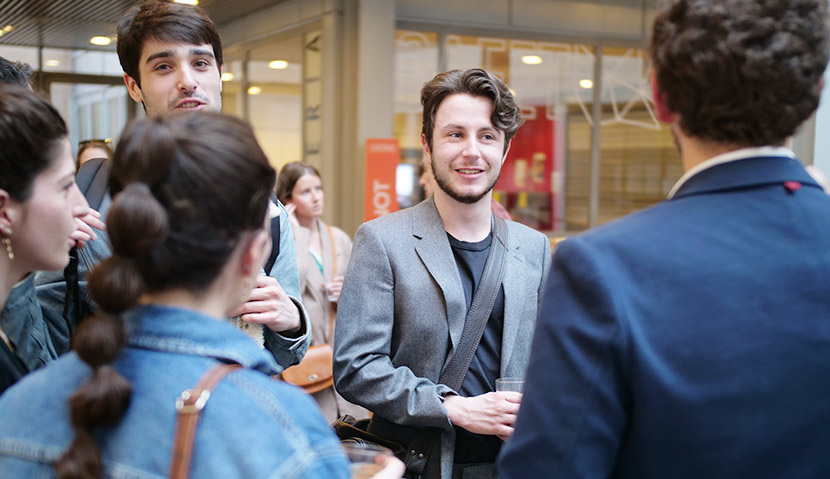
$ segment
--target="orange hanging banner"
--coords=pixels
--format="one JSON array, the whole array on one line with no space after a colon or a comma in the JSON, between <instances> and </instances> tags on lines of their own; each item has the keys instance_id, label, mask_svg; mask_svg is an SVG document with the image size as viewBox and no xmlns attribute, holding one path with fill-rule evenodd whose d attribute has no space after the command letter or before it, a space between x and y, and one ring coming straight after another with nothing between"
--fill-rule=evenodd
<instances>
[{"instance_id":1,"label":"orange hanging banner","mask_svg":"<svg viewBox=\"0 0 830 479\"><path fill-rule=\"evenodd\" d=\"M396 172L400 156L397 139L367 139L365 147L365 169L366 173L364 211L364 222L394 211L398 210L396 187Z\"/></svg>"}]
</instances>

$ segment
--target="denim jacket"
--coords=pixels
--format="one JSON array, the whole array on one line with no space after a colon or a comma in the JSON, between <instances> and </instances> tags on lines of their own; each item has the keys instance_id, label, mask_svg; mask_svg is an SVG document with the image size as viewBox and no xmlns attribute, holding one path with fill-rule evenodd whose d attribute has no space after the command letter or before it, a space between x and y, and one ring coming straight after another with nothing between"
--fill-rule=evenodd
<instances>
[{"instance_id":1,"label":"denim jacket","mask_svg":"<svg viewBox=\"0 0 830 479\"><path fill-rule=\"evenodd\" d=\"M35 296L34 275L29 274L27 278L15 285L7 299L0 317L0 326L6 334L14 348L14 352L22 361L30 372L56 359L58 355L52 342L49 330L41 315L41 309Z\"/></svg>"},{"instance_id":2,"label":"denim jacket","mask_svg":"<svg viewBox=\"0 0 830 479\"><path fill-rule=\"evenodd\" d=\"M66 285L62 271L37 272L35 279L35 290L27 289L17 292L25 298L20 300L17 307L5 306L0 314L0 324L20 323L25 324L46 324L51 338L52 350L44 353L60 355L69 350L71 335L77 325L66 321L63 315ZM276 279L298 307L305 333L297 338L288 338L265 328L265 348L271 352L280 367L280 372L285 368L299 362L305 354L311 339L311 328L307 313L302 306L295 247L289 218L282 204L278 203L280 210L280 253L269 274ZM97 231L98 239L87 242L78 252L79 293L82 299L82 318L97 309L86 294L87 289L85 278L88 271L101 260L112 255L106 231ZM112 199L106 194L100 208L101 216L105 217ZM27 365L38 358L22 358Z\"/></svg>"},{"instance_id":3,"label":"denim jacket","mask_svg":"<svg viewBox=\"0 0 830 479\"><path fill-rule=\"evenodd\" d=\"M204 372L219 362L238 362L247 369L233 371L216 387L203 410L196 437L190 477L207 478L349 478L348 465L339 443L311 397L294 387L270 378L279 370L273 358L232 325L188 310L158 306L143 306L125 315L130 340L113 366L132 384L132 398L126 414L116 426L97 431L95 437L102 450L105 477L118 479L167 478L174 431L176 398L186 389L193 387ZM0 397L0 478L53 477L53 463L75 437L68 418L67 400L90 374L90 369L72 352L22 380Z\"/></svg>"}]
</instances>

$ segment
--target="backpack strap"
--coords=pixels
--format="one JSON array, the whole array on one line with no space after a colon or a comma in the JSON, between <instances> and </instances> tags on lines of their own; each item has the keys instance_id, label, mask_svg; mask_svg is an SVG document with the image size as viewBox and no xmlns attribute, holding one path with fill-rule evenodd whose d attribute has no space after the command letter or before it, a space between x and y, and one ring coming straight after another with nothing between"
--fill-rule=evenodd
<instances>
[{"instance_id":1,"label":"backpack strap","mask_svg":"<svg viewBox=\"0 0 830 479\"><path fill-rule=\"evenodd\" d=\"M95 158L84 163L76 174L75 180L79 189L86 198L91 208L98 210L109 189L110 161L104 158ZM64 279L66 286L64 296L64 305L62 316L67 324L67 331L71 334L81 319L81 300L79 291L78 264L78 251L76 246L70 250L70 261L64 270Z\"/></svg>"}]
</instances>

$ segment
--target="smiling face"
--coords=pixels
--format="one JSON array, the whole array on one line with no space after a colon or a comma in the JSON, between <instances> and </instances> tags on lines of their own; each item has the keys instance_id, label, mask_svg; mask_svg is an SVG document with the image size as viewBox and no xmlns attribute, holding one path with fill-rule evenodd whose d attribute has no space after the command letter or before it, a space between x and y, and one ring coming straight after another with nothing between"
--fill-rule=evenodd
<instances>
[{"instance_id":1,"label":"smiling face","mask_svg":"<svg viewBox=\"0 0 830 479\"><path fill-rule=\"evenodd\" d=\"M143 102L147 115L157 115L177 111L190 111L197 110L220 111L222 86L221 77L221 65L217 65L211 45L194 45L186 43L167 43L151 38L144 42L139 63L140 86L136 80L125 74L124 79L131 97L135 102Z\"/></svg>"},{"instance_id":2,"label":"smiling face","mask_svg":"<svg viewBox=\"0 0 830 479\"><path fill-rule=\"evenodd\" d=\"M71 153L68 139L65 138L56 143L54 150L55 159L49 167L36 176L33 182L31 195L24 201L20 202L10 199L3 212L5 218L9 220L13 233L11 237L16 265L21 271L54 270L64 268L69 260L68 252L75 242L68 237L76 228L76 218L86 213L89 206L74 180L75 166Z\"/></svg>"},{"instance_id":3,"label":"smiling face","mask_svg":"<svg viewBox=\"0 0 830 479\"><path fill-rule=\"evenodd\" d=\"M436 111L431 150L424 137L422 140L426 156L430 159L434 176L438 187L434 194L446 195L458 202L468 204L476 203L487 197L498 179L502 163L507 153L504 143L504 133L493 126L491 121L492 101L487 98L461 94L453 94L445 98Z\"/></svg>"},{"instance_id":4,"label":"smiling face","mask_svg":"<svg viewBox=\"0 0 830 479\"><path fill-rule=\"evenodd\" d=\"M292 192L290 202L296 206L295 214L301 223L318 218L323 214L324 196L321 180L317 175L307 173L300 177L296 182Z\"/></svg>"}]
</instances>

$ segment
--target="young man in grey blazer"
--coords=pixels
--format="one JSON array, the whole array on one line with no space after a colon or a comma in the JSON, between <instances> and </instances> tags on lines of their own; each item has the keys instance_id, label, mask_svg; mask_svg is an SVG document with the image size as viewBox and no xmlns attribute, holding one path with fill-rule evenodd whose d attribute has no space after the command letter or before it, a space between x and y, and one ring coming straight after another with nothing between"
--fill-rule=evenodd
<instances>
[{"instance_id":1,"label":"young man in grey blazer","mask_svg":"<svg viewBox=\"0 0 830 479\"><path fill-rule=\"evenodd\" d=\"M490 248L503 247L492 231L491 195L513 137L523 120L505 83L481 68L441 73L423 87L420 98L424 107L422 143L438 184L433 196L416 206L363 224L356 233L352 257L338 308L334 364L336 389L348 400L372 410L374 431L416 431L427 427L441 431L440 450L430 456L429 477L436 477L440 460L440 477L448 478L465 471L465 477L491 477L493 463L504 439L511 435L522 394L494 391L496 378L524 375L541 289L550 263L550 243L544 235L518 223L507 221L507 248L503 282L470 366L458 391L438 382L443 369L455 351ZM393 438L406 443L406 437Z\"/></svg>"}]
</instances>

